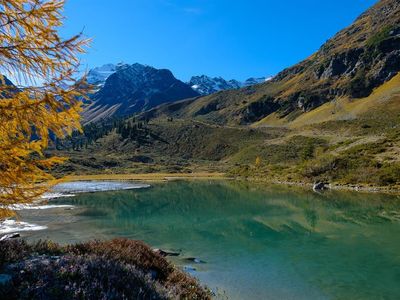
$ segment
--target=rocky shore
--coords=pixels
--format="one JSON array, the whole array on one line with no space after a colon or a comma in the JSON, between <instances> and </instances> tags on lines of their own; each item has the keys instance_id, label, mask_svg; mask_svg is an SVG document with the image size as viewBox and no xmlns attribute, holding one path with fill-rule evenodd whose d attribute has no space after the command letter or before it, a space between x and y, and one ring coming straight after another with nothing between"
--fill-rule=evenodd
<instances>
[{"instance_id":1,"label":"rocky shore","mask_svg":"<svg viewBox=\"0 0 400 300\"><path fill-rule=\"evenodd\" d=\"M314 187L320 187L321 182L310 183L310 182L291 181L268 179L264 178L250 177L237 177L236 180L243 180L252 182L282 185L303 187L312 190L316 191L327 190L350 191L362 192L367 193L377 193L396 194L400 194L400 186L378 186L358 184L346 184L323 182L323 189Z\"/></svg>"}]
</instances>

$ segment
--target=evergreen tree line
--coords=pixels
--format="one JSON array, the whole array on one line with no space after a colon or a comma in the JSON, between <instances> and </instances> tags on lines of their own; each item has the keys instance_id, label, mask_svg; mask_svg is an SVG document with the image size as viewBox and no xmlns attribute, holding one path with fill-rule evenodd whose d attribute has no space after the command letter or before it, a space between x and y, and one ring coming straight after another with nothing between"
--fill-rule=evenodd
<instances>
[{"instance_id":1,"label":"evergreen tree line","mask_svg":"<svg viewBox=\"0 0 400 300\"><path fill-rule=\"evenodd\" d=\"M148 128L145 126L148 124L148 120L140 121L136 122L136 118L132 118L131 120L120 122L115 126L116 130L117 133L120 134L121 138L124 139L139 140L148 133Z\"/></svg>"},{"instance_id":2,"label":"evergreen tree line","mask_svg":"<svg viewBox=\"0 0 400 300\"><path fill-rule=\"evenodd\" d=\"M55 146L57 150L62 150L64 149L78 151L83 149L87 149L89 145L92 145L102 138L114 131L121 136L122 140L128 139L141 141L149 132L147 127L148 119L137 121L135 117L127 117L125 118L113 118L91 123L86 125L82 128L82 132L77 131L73 132L71 136L62 140L58 138L55 139Z\"/></svg>"}]
</instances>

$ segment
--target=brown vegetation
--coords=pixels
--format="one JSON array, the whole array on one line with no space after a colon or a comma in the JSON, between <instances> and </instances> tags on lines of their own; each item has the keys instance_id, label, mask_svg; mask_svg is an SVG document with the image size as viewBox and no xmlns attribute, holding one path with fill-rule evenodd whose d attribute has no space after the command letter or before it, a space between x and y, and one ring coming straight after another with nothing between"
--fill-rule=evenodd
<instances>
[{"instance_id":1,"label":"brown vegetation","mask_svg":"<svg viewBox=\"0 0 400 300\"><path fill-rule=\"evenodd\" d=\"M201 287L198 282L173 266L165 259L142 242L123 239L117 239L104 242L96 241L73 245L63 246L50 242L42 241L32 245L20 240L0 242L0 272L11 275L12 279L8 284L0 286L0 298L5 299L178 299L210 299L210 293Z\"/></svg>"}]
</instances>

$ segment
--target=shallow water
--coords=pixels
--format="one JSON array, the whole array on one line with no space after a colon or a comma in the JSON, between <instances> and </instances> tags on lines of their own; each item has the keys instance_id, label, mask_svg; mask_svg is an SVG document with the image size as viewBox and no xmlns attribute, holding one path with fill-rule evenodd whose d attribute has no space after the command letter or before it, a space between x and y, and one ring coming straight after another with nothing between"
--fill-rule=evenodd
<instances>
[{"instance_id":1,"label":"shallow water","mask_svg":"<svg viewBox=\"0 0 400 300\"><path fill-rule=\"evenodd\" d=\"M321 195L295 188L275 187L265 187L234 182L188 182L180 181L156 184L148 189L79 194L73 198L62 198L50 201L52 205L72 205L75 209L56 208L44 210L23 210L19 212L23 221L42 226L48 226L46 230L22 233L29 239L49 238L64 243L75 242L90 239L103 239L115 237L124 237L143 240L155 247L182 252L173 262L183 267L221 295L234 299L400 299L400 198L393 196L371 194L328 192ZM184 259L194 257L206 262L200 264Z\"/></svg>"}]
</instances>

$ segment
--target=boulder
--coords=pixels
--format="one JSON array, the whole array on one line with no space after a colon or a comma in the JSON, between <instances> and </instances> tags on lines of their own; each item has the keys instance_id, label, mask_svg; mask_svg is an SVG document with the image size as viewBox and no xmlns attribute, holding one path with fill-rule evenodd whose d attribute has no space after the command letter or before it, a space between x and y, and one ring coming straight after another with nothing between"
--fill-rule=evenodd
<instances>
[{"instance_id":1,"label":"boulder","mask_svg":"<svg viewBox=\"0 0 400 300\"><path fill-rule=\"evenodd\" d=\"M198 264L205 264L206 262L198 258L193 257L190 257L183 259L189 262L192 262Z\"/></svg>"},{"instance_id":2,"label":"boulder","mask_svg":"<svg viewBox=\"0 0 400 300\"><path fill-rule=\"evenodd\" d=\"M179 256L180 254L179 252L165 251L167 250L157 249L153 249L153 253L154 252L164 257L171 256Z\"/></svg>"},{"instance_id":3,"label":"boulder","mask_svg":"<svg viewBox=\"0 0 400 300\"><path fill-rule=\"evenodd\" d=\"M326 190L327 188L326 184L323 182L317 181L319 182L315 182L313 186L313 190L316 191Z\"/></svg>"}]
</instances>

